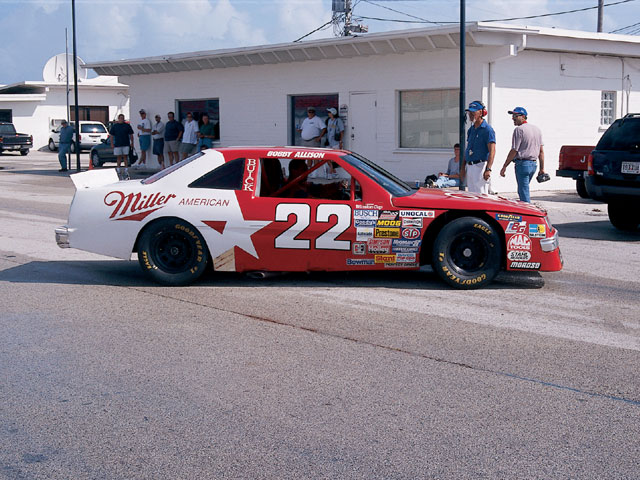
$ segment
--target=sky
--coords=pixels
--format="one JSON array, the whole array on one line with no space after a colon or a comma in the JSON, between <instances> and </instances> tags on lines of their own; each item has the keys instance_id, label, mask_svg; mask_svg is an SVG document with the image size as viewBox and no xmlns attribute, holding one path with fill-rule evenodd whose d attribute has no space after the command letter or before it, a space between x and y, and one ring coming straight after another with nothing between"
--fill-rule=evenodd
<instances>
[{"instance_id":1,"label":"sky","mask_svg":"<svg viewBox=\"0 0 640 480\"><path fill-rule=\"evenodd\" d=\"M317 29L331 19L331 0L75 0L78 56L87 63L207 50L291 42ZM0 48L0 85L42 79L42 69L48 58L65 51L65 28L68 28L69 51L72 52L72 0L0 0L2 42ZM354 19L368 26L371 33L400 29L419 28L459 21L459 0L352 0ZM597 6L599 0L466 0L466 21L503 19L565 11ZM624 3L604 7L604 33L623 28L620 33L640 34L640 0L628 0ZM506 23L595 31L597 24L597 9L587 11L532 19L514 20ZM309 40L333 37L333 27L329 25L304 39ZM605 0L605 4L614 3L622 0ZM402 22L383 21L379 19L398 20Z\"/></svg>"}]
</instances>

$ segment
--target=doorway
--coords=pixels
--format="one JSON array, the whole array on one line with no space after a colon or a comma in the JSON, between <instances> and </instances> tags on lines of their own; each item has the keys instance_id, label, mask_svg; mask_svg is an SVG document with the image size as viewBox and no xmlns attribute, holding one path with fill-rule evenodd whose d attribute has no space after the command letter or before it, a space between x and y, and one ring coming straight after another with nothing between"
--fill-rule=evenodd
<instances>
[{"instance_id":1,"label":"doorway","mask_svg":"<svg viewBox=\"0 0 640 480\"><path fill-rule=\"evenodd\" d=\"M350 126L348 128L350 140L350 144L349 149L377 163L377 117L376 113L377 107L377 96L375 92L350 92L349 121Z\"/></svg>"}]
</instances>

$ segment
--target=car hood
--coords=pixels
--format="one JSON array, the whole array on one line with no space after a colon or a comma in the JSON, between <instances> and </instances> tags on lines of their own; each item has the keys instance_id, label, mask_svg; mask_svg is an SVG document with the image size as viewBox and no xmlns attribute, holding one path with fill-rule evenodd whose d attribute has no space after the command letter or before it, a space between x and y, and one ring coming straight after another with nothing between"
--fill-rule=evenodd
<instances>
[{"instance_id":1,"label":"car hood","mask_svg":"<svg viewBox=\"0 0 640 480\"><path fill-rule=\"evenodd\" d=\"M546 211L538 207L528 203L515 200L511 200L495 195L487 195L455 190L443 190L431 188L420 188L417 192L409 196L395 197L392 200L393 205L399 208L411 208L457 210L479 210L495 212L505 212L526 215L542 216L546 215Z\"/></svg>"}]
</instances>

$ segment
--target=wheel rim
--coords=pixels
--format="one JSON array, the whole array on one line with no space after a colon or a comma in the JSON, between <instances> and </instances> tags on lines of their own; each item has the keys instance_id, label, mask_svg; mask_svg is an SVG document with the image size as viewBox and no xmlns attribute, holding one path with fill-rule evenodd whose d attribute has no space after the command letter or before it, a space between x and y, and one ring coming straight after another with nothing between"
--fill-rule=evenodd
<instances>
[{"instance_id":1,"label":"wheel rim","mask_svg":"<svg viewBox=\"0 0 640 480\"><path fill-rule=\"evenodd\" d=\"M191 238L180 232L162 232L155 236L151 246L151 250L154 262L159 269L167 273L180 273L189 269L195 264L196 260L197 251L193 246Z\"/></svg>"},{"instance_id":2,"label":"wheel rim","mask_svg":"<svg viewBox=\"0 0 640 480\"><path fill-rule=\"evenodd\" d=\"M461 273L471 273L479 271L486 266L489 256L489 246L485 238L475 233L464 233L455 237L450 245L449 254L453 266Z\"/></svg>"},{"instance_id":3,"label":"wheel rim","mask_svg":"<svg viewBox=\"0 0 640 480\"><path fill-rule=\"evenodd\" d=\"M92 156L92 162L94 167L98 167L100 164L100 162L98 154L94 152Z\"/></svg>"}]
</instances>

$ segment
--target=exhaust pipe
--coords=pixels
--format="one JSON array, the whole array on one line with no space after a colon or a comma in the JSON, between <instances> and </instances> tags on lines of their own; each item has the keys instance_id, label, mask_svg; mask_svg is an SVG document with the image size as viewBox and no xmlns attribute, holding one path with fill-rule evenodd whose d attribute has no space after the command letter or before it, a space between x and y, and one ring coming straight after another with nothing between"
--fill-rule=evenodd
<instances>
[{"instance_id":1,"label":"exhaust pipe","mask_svg":"<svg viewBox=\"0 0 640 480\"><path fill-rule=\"evenodd\" d=\"M252 271L252 272L248 272L247 271L246 276L253 279L259 279L259 280L271 278L281 275L281 273L279 272L254 271Z\"/></svg>"}]
</instances>

